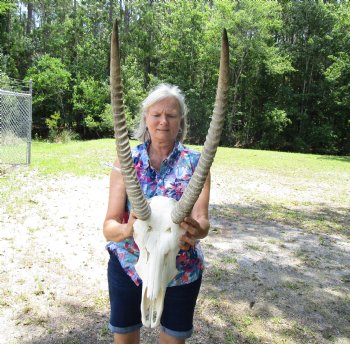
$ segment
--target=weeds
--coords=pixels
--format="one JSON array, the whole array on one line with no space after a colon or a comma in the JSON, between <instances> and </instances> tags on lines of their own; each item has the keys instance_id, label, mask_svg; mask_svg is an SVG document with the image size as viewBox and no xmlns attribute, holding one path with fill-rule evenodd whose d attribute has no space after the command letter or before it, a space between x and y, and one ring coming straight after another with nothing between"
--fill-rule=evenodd
<instances>
[{"instance_id":1,"label":"weeds","mask_svg":"<svg viewBox=\"0 0 350 344\"><path fill-rule=\"evenodd\" d=\"M109 333L108 325L105 325L102 329L100 335L103 337L109 336L110 332Z\"/></svg>"},{"instance_id":2,"label":"weeds","mask_svg":"<svg viewBox=\"0 0 350 344\"><path fill-rule=\"evenodd\" d=\"M254 244L246 244L246 247L249 249L256 251L263 251L263 249L260 245Z\"/></svg>"},{"instance_id":3,"label":"weeds","mask_svg":"<svg viewBox=\"0 0 350 344\"><path fill-rule=\"evenodd\" d=\"M94 300L94 303L96 307L96 309L104 309L109 306L109 297L107 292L105 291L99 290Z\"/></svg>"},{"instance_id":4,"label":"weeds","mask_svg":"<svg viewBox=\"0 0 350 344\"><path fill-rule=\"evenodd\" d=\"M223 264L237 264L237 259L236 257L231 255L232 256L225 256L220 259Z\"/></svg>"},{"instance_id":5,"label":"weeds","mask_svg":"<svg viewBox=\"0 0 350 344\"><path fill-rule=\"evenodd\" d=\"M36 285L35 289L34 294L37 296L45 294L45 290L43 285L43 281L45 280L38 278L40 277L35 277L35 285Z\"/></svg>"}]
</instances>

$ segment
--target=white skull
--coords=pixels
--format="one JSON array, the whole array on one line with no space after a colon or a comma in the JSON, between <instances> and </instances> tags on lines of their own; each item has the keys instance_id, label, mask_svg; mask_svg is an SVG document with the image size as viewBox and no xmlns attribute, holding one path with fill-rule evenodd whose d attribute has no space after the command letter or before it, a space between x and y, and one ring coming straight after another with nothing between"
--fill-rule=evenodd
<instances>
[{"instance_id":1,"label":"white skull","mask_svg":"<svg viewBox=\"0 0 350 344\"><path fill-rule=\"evenodd\" d=\"M185 232L180 226L172 222L171 217L171 212L176 203L175 199L159 196L152 198L150 203L151 215L147 221L137 220L134 224L134 239L140 250L140 256L135 268L143 283L142 290L142 301L141 305L142 321L145 326L153 328L158 325L162 314L165 294L168 283L175 277L178 272L176 268L176 256L179 250L179 244L181 235Z\"/></svg>"}]
</instances>

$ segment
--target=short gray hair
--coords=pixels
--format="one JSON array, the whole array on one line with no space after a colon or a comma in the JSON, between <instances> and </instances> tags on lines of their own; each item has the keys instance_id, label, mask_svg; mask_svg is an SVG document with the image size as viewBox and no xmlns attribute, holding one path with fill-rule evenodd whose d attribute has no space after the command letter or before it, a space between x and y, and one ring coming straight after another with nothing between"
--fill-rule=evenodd
<instances>
[{"instance_id":1,"label":"short gray hair","mask_svg":"<svg viewBox=\"0 0 350 344\"><path fill-rule=\"evenodd\" d=\"M149 133L147 129L145 120L149 107L162 100L169 97L174 97L179 103L181 119L179 132L177 138L181 143L185 139L187 131L187 126L186 119L188 110L185 101L185 97L183 93L178 86L164 83L157 86L150 91L148 95L145 99L141 104L140 111L140 117L138 125L133 134L134 138L142 142L144 142L150 139Z\"/></svg>"}]
</instances>

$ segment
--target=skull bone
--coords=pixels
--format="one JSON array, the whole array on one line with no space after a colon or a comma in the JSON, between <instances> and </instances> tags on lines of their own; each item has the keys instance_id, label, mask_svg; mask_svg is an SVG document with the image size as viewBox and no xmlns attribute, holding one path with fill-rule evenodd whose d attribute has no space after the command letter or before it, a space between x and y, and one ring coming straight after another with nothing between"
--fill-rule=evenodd
<instances>
[{"instance_id":1,"label":"skull bone","mask_svg":"<svg viewBox=\"0 0 350 344\"><path fill-rule=\"evenodd\" d=\"M140 256L135 268L143 283L142 288L142 300L141 305L142 321L145 326L153 328L159 324L163 309L165 292L168 284L176 275L178 271L176 268L176 256L179 250L179 244L181 235L185 232L180 226L172 222L171 217L171 213L176 203L176 200L161 196L157 196L152 198L150 202L151 214L150 218L146 221L138 220L134 223L134 239L140 250Z\"/></svg>"}]
</instances>

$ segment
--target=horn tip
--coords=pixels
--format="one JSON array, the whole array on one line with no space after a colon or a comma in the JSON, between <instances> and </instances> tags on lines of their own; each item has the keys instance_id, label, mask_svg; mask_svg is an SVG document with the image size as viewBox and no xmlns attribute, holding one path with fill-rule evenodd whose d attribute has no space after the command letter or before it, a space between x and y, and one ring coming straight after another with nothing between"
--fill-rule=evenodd
<instances>
[{"instance_id":1,"label":"horn tip","mask_svg":"<svg viewBox=\"0 0 350 344\"><path fill-rule=\"evenodd\" d=\"M118 19L115 19L113 23L112 30L112 37L115 36L113 37L118 37L119 35L119 31L118 27L119 27Z\"/></svg>"},{"instance_id":2,"label":"horn tip","mask_svg":"<svg viewBox=\"0 0 350 344\"><path fill-rule=\"evenodd\" d=\"M223 41L228 45L228 36L226 28L223 29L222 37Z\"/></svg>"}]
</instances>

